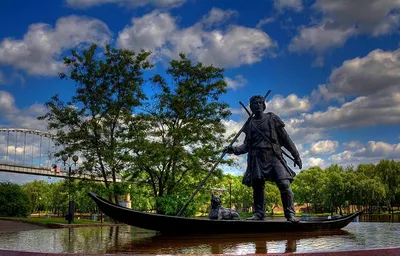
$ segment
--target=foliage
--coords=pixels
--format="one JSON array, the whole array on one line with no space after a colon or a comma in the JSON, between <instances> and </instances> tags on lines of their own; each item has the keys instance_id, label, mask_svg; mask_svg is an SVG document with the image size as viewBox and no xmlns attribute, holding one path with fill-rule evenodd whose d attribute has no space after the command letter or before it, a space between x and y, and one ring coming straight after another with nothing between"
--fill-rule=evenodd
<instances>
[{"instance_id":1,"label":"foliage","mask_svg":"<svg viewBox=\"0 0 400 256\"><path fill-rule=\"evenodd\" d=\"M328 209L331 212L339 210L340 215L344 209L355 205L360 209L367 209L370 213L375 209L379 212L384 205L393 213L393 206L400 206L400 163L393 160L382 160L376 164L361 164L356 167L349 166L345 169L337 165L332 165L324 170L318 167L313 167L307 170L301 171L295 178L293 185L296 203L312 205L314 212L321 212Z\"/></svg>"},{"instance_id":2,"label":"foliage","mask_svg":"<svg viewBox=\"0 0 400 256\"><path fill-rule=\"evenodd\" d=\"M48 200L49 197L51 192L49 188L49 186L46 182L42 180L37 180L39 181L35 181L28 183L27 183L21 186L23 190L28 196L30 200L30 213L37 212L41 211L45 209L48 209L51 202L52 201Z\"/></svg>"},{"instance_id":3,"label":"foliage","mask_svg":"<svg viewBox=\"0 0 400 256\"><path fill-rule=\"evenodd\" d=\"M200 63L194 64L181 53L180 59L171 61L167 73L171 78L172 84L168 84L164 78L159 75L152 77L155 93L145 108L145 113L137 114L135 125L131 127L133 142L129 145L133 152L132 165L129 179L152 189L153 196L156 200L156 208L158 212L173 212L176 206L172 199L183 191L193 190L203 178L217 160L224 142L224 136L225 128L222 121L230 115L227 104L220 101L220 96L226 92L226 84L223 78L223 70L212 66L204 66ZM215 170L215 175L221 175L221 170Z\"/></svg>"},{"instance_id":4,"label":"foliage","mask_svg":"<svg viewBox=\"0 0 400 256\"><path fill-rule=\"evenodd\" d=\"M27 217L29 214L29 205L30 203L28 195L23 191L19 185L6 182L2 182L4 183L0 183L0 217Z\"/></svg>"},{"instance_id":5,"label":"foliage","mask_svg":"<svg viewBox=\"0 0 400 256\"><path fill-rule=\"evenodd\" d=\"M150 53L142 51L137 54L129 50L114 49L107 45L103 55L98 54L96 45L92 45L89 49L84 50L80 53L72 50L72 57L64 57L64 64L71 71L67 74L63 73L59 74L62 79L67 78L75 82L76 88L75 95L66 103L62 101L58 95L54 95L45 105L49 111L38 119L47 120L49 129L56 132L55 140L66 148L56 155L82 153L82 164L80 170L90 171L94 174L99 175L104 179L106 187L110 188L110 181L115 183L117 175L126 168L127 154L125 143L128 127L132 126L134 109L139 106L145 98L142 88L144 81L142 71L151 67L147 59ZM115 200L117 200L117 191L113 192Z\"/></svg>"}]
</instances>

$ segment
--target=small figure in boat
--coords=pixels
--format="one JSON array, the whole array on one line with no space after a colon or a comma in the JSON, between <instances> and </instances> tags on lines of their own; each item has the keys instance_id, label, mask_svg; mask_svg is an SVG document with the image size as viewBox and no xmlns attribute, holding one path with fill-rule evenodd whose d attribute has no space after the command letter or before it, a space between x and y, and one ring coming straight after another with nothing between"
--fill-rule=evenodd
<instances>
[{"instance_id":1,"label":"small figure in boat","mask_svg":"<svg viewBox=\"0 0 400 256\"><path fill-rule=\"evenodd\" d=\"M270 181L275 182L280 191L285 216L289 222L296 222L293 195L290 185L296 173L287 166L286 162L282 155L282 146L290 152L294 159L294 166L302 167L302 163L297 149L284 128L286 126L281 119L272 112L264 113L266 106L264 96L257 95L250 98L250 107L255 116L249 123L244 131L246 135L244 143L238 147L230 146L225 149L225 153L238 155L248 153L247 160L247 168L242 181L243 184L253 188L254 209L253 216L248 220L262 220L265 216L265 181Z\"/></svg>"},{"instance_id":2,"label":"small figure in boat","mask_svg":"<svg viewBox=\"0 0 400 256\"><path fill-rule=\"evenodd\" d=\"M209 218L211 219L226 220L238 220L240 219L238 214L236 211L222 207L221 204L221 200L220 196L216 196L212 193L211 205L211 209L209 214Z\"/></svg>"}]
</instances>

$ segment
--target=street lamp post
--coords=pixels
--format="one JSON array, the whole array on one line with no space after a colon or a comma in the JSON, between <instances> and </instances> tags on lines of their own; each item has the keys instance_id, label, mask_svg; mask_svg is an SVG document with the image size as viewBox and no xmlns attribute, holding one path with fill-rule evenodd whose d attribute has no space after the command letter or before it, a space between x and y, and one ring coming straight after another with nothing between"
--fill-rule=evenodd
<instances>
[{"instance_id":1,"label":"street lamp post","mask_svg":"<svg viewBox=\"0 0 400 256\"><path fill-rule=\"evenodd\" d=\"M232 181L230 178L228 181L230 188L230 209L232 209L231 195L231 189Z\"/></svg>"},{"instance_id":2,"label":"street lamp post","mask_svg":"<svg viewBox=\"0 0 400 256\"><path fill-rule=\"evenodd\" d=\"M72 198L71 197L71 179L72 163L68 162L69 156L65 155L62 155L62 158L64 166L68 166L68 184L69 182L68 191L68 195L69 205L67 219L69 224L74 221L74 210L75 212L74 202ZM77 155L73 155L75 156L72 156L73 163L76 167L77 163L78 159L79 159Z\"/></svg>"}]
</instances>

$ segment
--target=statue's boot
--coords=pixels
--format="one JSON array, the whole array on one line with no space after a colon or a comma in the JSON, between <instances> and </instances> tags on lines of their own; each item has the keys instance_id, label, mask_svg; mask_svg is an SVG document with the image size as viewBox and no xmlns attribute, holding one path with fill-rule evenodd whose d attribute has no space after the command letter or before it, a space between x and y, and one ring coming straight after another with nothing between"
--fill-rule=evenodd
<instances>
[{"instance_id":1,"label":"statue's boot","mask_svg":"<svg viewBox=\"0 0 400 256\"><path fill-rule=\"evenodd\" d=\"M256 215L251 216L253 217L246 218L246 220L262 220L264 219Z\"/></svg>"},{"instance_id":2,"label":"statue's boot","mask_svg":"<svg viewBox=\"0 0 400 256\"><path fill-rule=\"evenodd\" d=\"M284 214L286 219L291 222L294 223L298 222L298 221L295 216L295 211L293 198L293 194L291 190L292 189L289 190L281 191L281 198L283 206Z\"/></svg>"}]
</instances>

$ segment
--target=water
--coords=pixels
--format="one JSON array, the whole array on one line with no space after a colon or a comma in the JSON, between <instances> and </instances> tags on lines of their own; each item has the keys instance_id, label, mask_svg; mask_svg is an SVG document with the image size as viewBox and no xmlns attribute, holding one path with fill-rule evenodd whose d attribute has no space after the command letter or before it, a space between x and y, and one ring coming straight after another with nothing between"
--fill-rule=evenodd
<instances>
[{"instance_id":1,"label":"water","mask_svg":"<svg viewBox=\"0 0 400 256\"><path fill-rule=\"evenodd\" d=\"M187 236L166 236L158 235L154 232L127 226L121 226L86 228L54 229L47 229L8 233L0 233L0 249L42 252L77 253L124 253L147 254L238 254L263 253L305 252L354 250L358 249L396 247L400 245L400 223L366 222L352 222L345 228L339 231L318 233L266 234L221 235Z\"/></svg>"}]
</instances>

